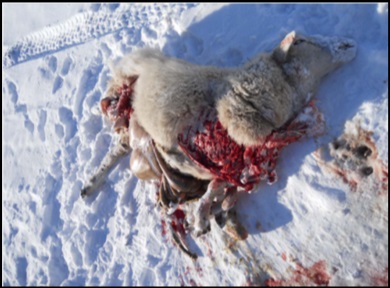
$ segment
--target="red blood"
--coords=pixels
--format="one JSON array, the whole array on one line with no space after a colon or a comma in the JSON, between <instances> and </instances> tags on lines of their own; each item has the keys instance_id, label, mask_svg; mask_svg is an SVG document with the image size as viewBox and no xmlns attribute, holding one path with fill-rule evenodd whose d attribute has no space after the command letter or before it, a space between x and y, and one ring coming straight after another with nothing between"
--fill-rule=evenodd
<instances>
[{"instance_id":1,"label":"red blood","mask_svg":"<svg viewBox=\"0 0 390 288\"><path fill-rule=\"evenodd\" d=\"M187 278L189 278L188 281L190 286L198 286L194 279L188 277L191 277L191 274L195 272L197 273L199 277L203 277L202 268L197 265L196 264L195 271L189 267L188 266L185 268L184 275ZM181 274L180 277L182 284L184 284L183 276Z\"/></svg>"},{"instance_id":2,"label":"red blood","mask_svg":"<svg viewBox=\"0 0 390 288\"><path fill-rule=\"evenodd\" d=\"M283 280L275 280L271 278L272 279L267 279L265 282L265 286L272 287L277 287L286 285Z\"/></svg>"},{"instance_id":3,"label":"red blood","mask_svg":"<svg viewBox=\"0 0 390 288\"><path fill-rule=\"evenodd\" d=\"M107 111L111 104L112 101L113 100L108 97L104 98L103 98L100 103L102 112L103 112L106 116L108 111Z\"/></svg>"},{"instance_id":4,"label":"red blood","mask_svg":"<svg viewBox=\"0 0 390 288\"><path fill-rule=\"evenodd\" d=\"M118 113L118 117L122 116L126 116L130 119L131 114L133 111L131 104L133 88L126 85L123 85L121 89L119 91L120 97L117 106Z\"/></svg>"},{"instance_id":5,"label":"red blood","mask_svg":"<svg viewBox=\"0 0 390 288\"><path fill-rule=\"evenodd\" d=\"M196 269L197 272L199 273L203 273L203 271L201 267L197 266ZM199 275L202 276L202 275L203 274Z\"/></svg>"},{"instance_id":6,"label":"red blood","mask_svg":"<svg viewBox=\"0 0 390 288\"><path fill-rule=\"evenodd\" d=\"M326 270L326 265L325 261L319 261L308 268L303 267L300 263L296 263L296 268L293 272L293 275L289 279L285 280L280 280L270 279L266 280L265 285L268 286L304 286L323 285L328 286L330 281L331 277Z\"/></svg>"},{"instance_id":7,"label":"red blood","mask_svg":"<svg viewBox=\"0 0 390 288\"><path fill-rule=\"evenodd\" d=\"M388 171L386 166L382 163L383 168L382 169L383 176L382 179L382 186L381 184L382 192L381 190L380 194L385 195L388 193Z\"/></svg>"},{"instance_id":8,"label":"red blood","mask_svg":"<svg viewBox=\"0 0 390 288\"><path fill-rule=\"evenodd\" d=\"M185 218L185 214L183 210L179 208L178 208L170 215L169 216L169 221L171 226L174 231L183 235L185 234L184 223ZM162 228L162 234L164 237L167 233L167 224L165 220L163 219L161 220Z\"/></svg>"},{"instance_id":9,"label":"red blood","mask_svg":"<svg viewBox=\"0 0 390 288\"><path fill-rule=\"evenodd\" d=\"M281 255L281 257L285 262L287 259L286 254L284 251Z\"/></svg>"},{"instance_id":10,"label":"red blood","mask_svg":"<svg viewBox=\"0 0 390 288\"><path fill-rule=\"evenodd\" d=\"M373 281L372 285L375 286L383 286L388 287L388 267L386 267L383 271L383 272L377 274L372 277L372 281Z\"/></svg>"},{"instance_id":11,"label":"red blood","mask_svg":"<svg viewBox=\"0 0 390 288\"><path fill-rule=\"evenodd\" d=\"M184 279L183 275L180 274L179 277L180 281L180 285L183 286L198 286L198 285L192 278L188 279L189 284L186 285L185 281L184 283ZM184 273L184 277L185 275L187 279L189 277L191 276L188 276L189 272L190 272L189 267L187 267Z\"/></svg>"},{"instance_id":12,"label":"red blood","mask_svg":"<svg viewBox=\"0 0 390 288\"><path fill-rule=\"evenodd\" d=\"M183 278L183 276L181 275L179 275L180 285L182 287L186 286L185 285Z\"/></svg>"},{"instance_id":13,"label":"red blood","mask_svg":"<svg viewBox=\"0 0 390 288\"><path fill-rule=\"evenodd\" d=\"M183 235L185 234L184 223L185 218L185 214L184 211L179 208L174 211L174 212L171 216L171 226L174 231Z\"/></svg>"},{"instance_id":14,"label":"red blood","mask_svg":"<svg viewBox=\"0 0 390 288\"><path fill-rule=\"evenodd\" d=\"M133 112L132 104L133 88L134 83L136 82L137 76L128 78L128 84L124 84L116 90L116 97L110 96L102 99L100 103L102 112L109 118L109 120L115 123L121 118L128 119L124 128L128 128L130 118Z\"/></svg>"},{"instance_id":15,"label":"red blood","mask_svg":"<svg viewBox=\"0 0 390 288\"><path fill-rule=\"evenodd\" d=\"M162 219L161 222L162 230L162 234L164 237L167 233L167 229L166 226L167 228L166 224L167 225L165 220Z\"/></svg>"},{"instance_id":16,"label":"red blood","mask_svg":"<svg viewBox=\"0 0 390 288\"><path fill-rule=\"evenodd\" d=\"M252 189L254 185L258 183L263 179L267 179L270 184L276 181L276 174L274 170L280 153L283 148L289 144L297 141L306 134L309 127L307 123L298 121L294 121L275 131L266 137L265 141L256 146L245 146L237 144L228 134L226 130L219 121L217 117L216 111L210 109L205 111L199 117L198 122L187 127L178 137L179 144L185 153L194 161L204 168L210 171L215 177L244 188L248 191ZM315 110L311 105L310 109Z\"/></svg>"}]
</instances>

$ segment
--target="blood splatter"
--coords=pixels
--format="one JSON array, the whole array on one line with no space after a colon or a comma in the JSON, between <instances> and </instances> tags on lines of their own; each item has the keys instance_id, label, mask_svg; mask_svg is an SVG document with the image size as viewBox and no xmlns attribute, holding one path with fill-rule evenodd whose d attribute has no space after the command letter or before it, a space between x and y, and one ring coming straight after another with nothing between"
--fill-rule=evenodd
<instances>
[{"instance_id":1,"label":"blood splatter","mask_svg":"<svg viewBox=\"0 0 390 288\"><path fill-rule=\"evenodd\" d=\"M265 285L268 286L304 286L323 285L328 286L331 278L326 269L326 265L325 261L319 261L315 263L310 267L306 268L302 265L300 263L296 263L296 267L292 275L289 279L285 280L278 280L273 278L266 280Z\"/></svg>"},{"instance_id":2,"label":"blood splatter","mask_svg":"<svg viewBox=\"0 0 390 288\"><path fill-rule=\"evenodd\" d=\"M162 233L162 235L165 236L167 235L167 224L165 220L163 218L161 221Z\"/></svg>"},{"instance_id":3,"label":"blood splatter","mask_svg":"<svg viewBox=\"0 0 390 288\"><path fill-rule=\"evenodd\" d=\"M202 268L197 265L196 264L195 271L187 266L185 269L184 273L184 277L180 274L179 276L181 285L182 286L189 286L188 285L193 286L199 286L192 277L190 279L191 275L195 272L199 277L203 277ZM184 278L185 278L189 278L188 280L188 284L187 285L186 284L184 281Z\"/></svg>"},{"instance_id":4,"label":"blood splatter","mask_svg":"<svg viewBox=\"0 0 390 288\"><path fill-rule=\"evenodd\" d=\"M179 233L183 236L185 235L185 230L184 225L185 215L184 211L179 208L178 208L170 215L165 215L169 218L167 218L169 224L173 230L174 232ZM167 235L167 222L163 219L161 219L162 234L163 236Z\"/></svg>"},{"instance_id":5,"label":"blood splatter","mask_svg":"<svg viewBox=\"0 0 390 288\"><path fill-rule=\"evenodd\" d=\"M372 281L372 285L375 286L384 286L388 287L388 267L386 267L383 271L383 272L375 274L371 277Z\"/></svg>"}]
</instances>

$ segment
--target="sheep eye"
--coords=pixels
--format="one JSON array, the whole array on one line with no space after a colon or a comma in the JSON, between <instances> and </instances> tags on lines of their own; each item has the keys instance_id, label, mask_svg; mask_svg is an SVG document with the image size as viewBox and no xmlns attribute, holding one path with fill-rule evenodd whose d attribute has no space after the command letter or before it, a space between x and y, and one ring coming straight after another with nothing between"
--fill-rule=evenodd
<instances>
[{"instance_id":1,"label":"sheep eye","mask_svg":"<svg viewBox=\"0 0 390 288\"><path fill-rule=\"evenodd\" d=\"M296 46L300 44L305 42L306 41L302 39L298 39L294 41L293 45Z\"/></svg>"}]
</instances>

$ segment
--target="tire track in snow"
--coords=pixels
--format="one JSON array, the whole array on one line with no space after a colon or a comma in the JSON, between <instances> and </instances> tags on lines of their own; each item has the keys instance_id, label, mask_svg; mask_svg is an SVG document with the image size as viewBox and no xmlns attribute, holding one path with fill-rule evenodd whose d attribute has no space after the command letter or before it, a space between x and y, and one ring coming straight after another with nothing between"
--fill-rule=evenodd
<instances>
[{"instance_id":1,"label":"tire track in snow","mask_svg":"<svg viewBox=\"0 0 390 288\"><path fill-rule=\"evenodd\" d=\"M132 19L128 11L122 11L118 10L113 13L107 13L106 11L88 12L78 14L63 23L51 27L47 27L41 30L31 34L22 39L5 51L3 62L3 67L7 68L26 61L40 57L49 53L57 51L77 45L92 40L121 29L128 25L128 21Z\"/></svg>"},{"instance_id":2,"label":"tire track in snow","mask_svg":"<svg viewBox=\"0 0 390 288\"><path fill-rule=\"evenodd\" d=\"M130 28L139 30L144 26L161 22L161 18L154 14L156 13L154 6L147 4L139 4L135 5L127 4L122 4L114 8L110 7L104 7L96 11L89 11L75 15L65 22L45 28L41 30L28 35L4 51L3 57L3 68L8 68L21 63L31 60L93 40L118 31L124 28ZM164 7L166 16L173 13L179 15L187 8L188 4L174 4L169 5L159 4L159 6Z\"/></svg>"}]
</instances>

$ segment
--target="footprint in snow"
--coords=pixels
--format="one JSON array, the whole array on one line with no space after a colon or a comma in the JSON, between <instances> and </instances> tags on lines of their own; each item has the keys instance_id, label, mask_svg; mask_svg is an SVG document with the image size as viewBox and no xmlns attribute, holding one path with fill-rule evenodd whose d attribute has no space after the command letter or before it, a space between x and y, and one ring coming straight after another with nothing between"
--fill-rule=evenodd
<instances>
[{"instance_id":1,"label":"footprint in snow","mask_svg":"<svg viewBox=\"0 0 390 288\"><path fill-rule=\"evenodd\" d=\"M63 63L63 66L62 66L60 74L63 76L66 76L68 74L71 67L73 63L73 62L72 58L68 56L69 57L66 57Z\"/></svg>"},{"instance_id":2,"label":"footprint in snow","mask_svg":"<svg viewBox=\"0 0 390 288\"><path fill-rule=\"evenodd\" d=\"M58 61L56 57L55 56L51 56L46 60L47 62L47 64L52 73L55 73L57 69L57 63Z\"/></svg>"},{"instance_id":3,"label":"footprint in snow","mask_svg":"<svg viewBox=\"0 0 390 288\"><path fill-rule=\"evenodd\" d=\"M17 113L22 113L24 118L24 126L29 132L33 133L34 131L35 126L28 116L27 107L25 104L20 104L18 100L19 100L19 95L17 87L12 81L8 80L6 80L8 91L11 97L11 102L13 103L14 107L14 111Z\"/></svg>"},{"instance_id":4,"label":"footprint in snow","mask_svg":"<svg viewBox=\"0 0 390 288\"><path fill-rule=\"evenodd\" d=\"M46 138L45 137L45 128L47 117L47 112L45 110L41 110L39 114L39 121L37 129L38 129L39 137L40 138L42 142L44 142Z\"/></svg>"}]
</instances>

